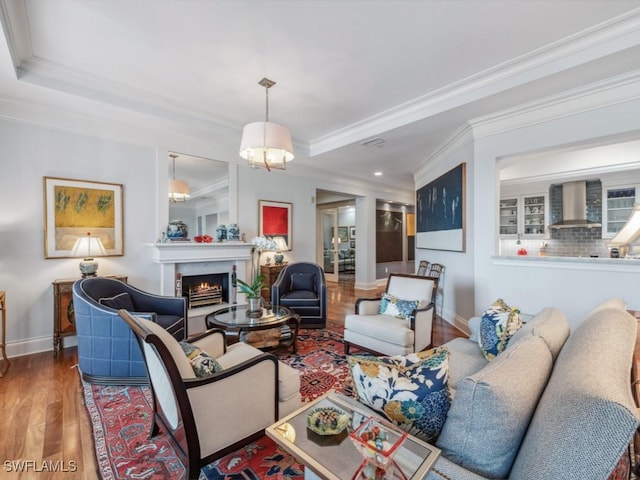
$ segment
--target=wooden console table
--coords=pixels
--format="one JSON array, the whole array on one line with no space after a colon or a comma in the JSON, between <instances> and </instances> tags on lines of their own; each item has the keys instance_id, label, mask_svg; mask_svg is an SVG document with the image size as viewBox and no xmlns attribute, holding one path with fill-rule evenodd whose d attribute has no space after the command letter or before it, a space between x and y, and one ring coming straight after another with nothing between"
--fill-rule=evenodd
<instances>
[{"instance_id":1,"label":"wooden console table","mask_svg":"<svg viewBox=\"0 0 640 480\"><path fill-rule=\"evenodd\" d=\"M1 321L2 322L1 329L1 340L0 347L2 358L5 362L4 365L0 370L0 377L4 376L8 370L11 364L6 354L6 296L5 291L0 291L0 299Z\"/></svg>"},{"instance_id":2,"label":"wooden console table","mask_svg":"<svg viewBox=\"0 0 640 480\"><path fill-rule=\"evenodd\" d=\"M52 282L54 299L53 336L53 346L54 358L56 358L63 347L61 338L76 334L74 306L72 299L72 285L81 278L74 278L72 279L59 279ZM112 278L126 283L128 276L108 275L104 278Z\"/></svg>"}]
</instances>

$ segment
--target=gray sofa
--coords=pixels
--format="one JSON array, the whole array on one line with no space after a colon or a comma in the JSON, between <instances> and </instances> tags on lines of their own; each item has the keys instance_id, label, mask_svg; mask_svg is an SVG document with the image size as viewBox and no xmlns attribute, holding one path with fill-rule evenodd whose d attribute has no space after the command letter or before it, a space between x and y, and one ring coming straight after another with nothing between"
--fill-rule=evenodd
<instances>
[{"instance_id":1,"label":"gray sofa","mask_svg":"<svg viewBox=\"0 0 640 480\"><path fill-rule=\"evenodd\" d=\"M562 312L554 308L546 308L530 320L512 337L506 349L490 362L485 360L475 339L458 338L446 344L451 352L449 378L453 399L444 427L436 443L443 452L427 476L427 480L542 479L606 479L627 448L640 422L631 393L630 372L636 337L637 321L624 310L624 302L615 298L593 310L570 335L568 322Z\"/></svg>"}]
</instances>

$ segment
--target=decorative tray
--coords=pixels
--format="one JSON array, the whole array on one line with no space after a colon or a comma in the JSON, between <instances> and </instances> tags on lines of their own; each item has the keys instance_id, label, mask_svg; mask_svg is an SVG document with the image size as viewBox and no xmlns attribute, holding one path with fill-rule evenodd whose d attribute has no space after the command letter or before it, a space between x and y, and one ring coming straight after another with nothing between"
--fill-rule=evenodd
<instances>
[{"instance_id":1,"label":"decorative tray","mask_svg":"<svg viewBox=\"0 0 640 480\"><path fill-rule=\"evenodd\" d=\"M321 407L313 410L307 415L307 426L310 430L319 435L335 435L340 433L349 425L349 416L343 411L333 407Z\"/></svg>"}]
</instances>

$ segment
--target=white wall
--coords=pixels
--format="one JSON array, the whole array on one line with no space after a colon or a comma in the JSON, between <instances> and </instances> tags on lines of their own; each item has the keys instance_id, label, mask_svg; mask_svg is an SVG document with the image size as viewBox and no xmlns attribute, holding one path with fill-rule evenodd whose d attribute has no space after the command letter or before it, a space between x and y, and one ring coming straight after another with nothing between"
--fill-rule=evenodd
<instances>
[{"instance_id":1,"label":"white wall","mask_svg":"<svg viewBox=\"0 0 640 480\"><path fill-rule=\"evenodd\" d=\"M416 190L432 181L461 163L466 162L466 186L465 236L466 246L465 252L456 252L426 249L416 249L416 265L422 260L426 260L432 263L439 263L445 265L445 273L439 288L441 292L437 298L437 310L446 320L462 329L466 329L466 320L475 315L474 298L474 284L475 280L473 268L474 250L474 233L478 215L483 223L485 221L475 202L474 195L475 188L473 180L475 169L473 160L474 154L474 145L471 138L464 138L461 142L450 149L436 161L423 167L416 175Z\"/></svg>"},{"instance_id":2,"label":"white wall","mask_svg":"<svg viewBox=\"0 0 640 480\"><path fill-rule=\"evenodd\" d=\"M475 192L474 203L481 212L476 213L473 268L475 289L474 312L479 313L497 298L503 298L509 304L517 305L522 311L534 313L546 306L560 307L567 315L572 326L576 326L593 307L602 301L613 296L619 296L625 299L630 308L640 309L640 299L637 293L637 287L640 283L640 268L625 264L618 268L588 265L579 266L518 263L508 264L493 258L497 251L497 208L499 195L496 162L500 157L562 147L570 144L591 143L596 139L606 139L612 143L618 135L640 134L640 99L620 104L616 104L538 123L475 140L475 173L472 178Z\"/></svg>"},{"instance_id":3,"label":"white wall","mask_svg":"<svg viewBox=\"0 0 640 480\"><path fill-rule=\"evenodd\" d=\"M144 244L155 240L158 234L155 226L156 196L156 152L152 149L0 120L0 135L2 174L0 180L0 289L5 290L7 297L7 325L8 355L52 349L53 299L51 282L57 279L79 278L78 259L44 259L44 216L43 177L48 176L123 184L124 225L124 256L99 259L99 273L128 275L131 282L143 288L152 289L159 270L150 260L150 253Z\"/></svg>"}]
</instances>

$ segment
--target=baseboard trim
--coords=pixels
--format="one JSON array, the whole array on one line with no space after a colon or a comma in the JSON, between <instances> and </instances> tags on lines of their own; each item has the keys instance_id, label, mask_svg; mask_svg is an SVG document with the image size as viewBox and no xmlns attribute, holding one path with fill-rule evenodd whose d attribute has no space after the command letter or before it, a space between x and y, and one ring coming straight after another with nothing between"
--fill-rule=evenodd
<instances>
[{"instance_id":1,"label":"baseboard trim","mask_svg":"<svg viewBox=\"0 0 640 480\"><path fill-rule=\"evenodd\" d=\"M39 353L53 350L53 341L52 336L44 336L19 341L7 342L6 347L6 353L9 358ZM77 340L76 336L69 336L62 339L64 348L77 345Z\"/></svg>"}]
</instances>

